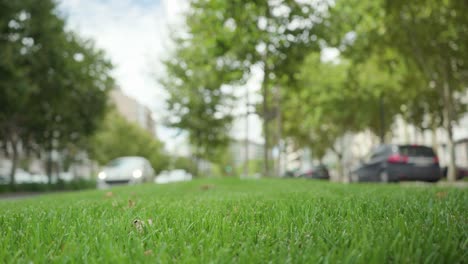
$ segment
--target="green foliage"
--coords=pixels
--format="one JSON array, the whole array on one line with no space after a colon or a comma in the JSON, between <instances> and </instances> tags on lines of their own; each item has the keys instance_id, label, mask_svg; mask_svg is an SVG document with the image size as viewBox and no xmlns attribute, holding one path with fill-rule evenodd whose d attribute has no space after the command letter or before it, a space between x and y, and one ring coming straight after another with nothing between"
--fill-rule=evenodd
<instances>
[{"instance_id":1,"label":"green foliage","mask_svg":"<svg viewBox=\"0 0 468 264\"><path fill-rule=\"evenodd\" d=\"M233 118L228 114L232 107L230 103L217 97L230 98L233 93L224 91L222 87L242 84L251 77L253 67L260 67L263 71L262 95L263 99L262 108L258 108L258 113L264 120L264 132L266 140L265 154L274 143L269 136L271 128L267 125L272 119L279 116L275 107L271 107L272 101L269 95L269 90L276 85L282 86L295 81L294 74L309 49L318 47L317 43L309 41L315 34L315 30L309 20L312 16L318 19L319 15L313 4L294 1L251 1L241 0L231 1L209 0L191 1L191 8L186 18L188 36L178 40L178 48L172 59L165 64L172 82L162 82L172 96L168 101L169 107L177 118L172 125L189 132L190 142L195 145L199 156L211 161L214 156L211 150L215 153L227 146L228 140L226 136ZM205 93L199 90L202 86ZM264 164L269 164L266 159ZM197 102L202 101L201 105Z\"/></svg>"},{"instance_id":2,"label":"green foliage","mask_svg":"<svg viewBox=\"0 0 468 264\"><path fill-rule=\"evenodd\" d=\"M356 94L346 86L346 76L348 65L344 62L340 64L328 63L322 63L320 59L320 54L315 53L308 56L298 77L301 81L296 89L287 94L283 104L285 134L293 139L297 145L307 146L312 149L313 153L319 158L323 156L329 148L333 147L335 140L349 130L358 130L360 124L356 122L352 107L356 104L352 101ZM297 122L297 116L305 117L299 122Z\"/></svg>"},{"instance_id":3,"label":"green foliage","mask_svg":"<svg viewBox=\"0 0 468 264\"><path fill-rule=\"evenodd\" d=\"M16 262L23 263L76 262L103 263L223 263L227 262L242 263L384 263L393 261L397 263L463 263L466 258L466 220L468 216L468 192L464 189L429 186L363 185L345 185L299 179L281 180L249 180L224 179L220 180L203 180L163 185L146 185L112 188L112 196L106 195L108 190L49 195L16 201L0 201L0 259L7 263ZM144 222L140 232L132 222L137 219ZM133 206L129 206L129 199L133 200Z\"/></svg>"},{"instance_id":4,"label":"green foliage","mask_svg":"<svg viewBox=\"0 0 468 264\"><path fill-rule=\"evenodd\" d=\"M0 193L25 192L43 192L66 191L73 191L91 189L96 189L96 180L77 179L67 182L60 180L55 183L51 183L46 184L42 183L29 183L17 184L13 187L6 185L0 185Z\"/></svg>"},{"instance_id":5,"label":"green foliage","mask_svg":"<svg viewBox=\"0 0 468 264\"><path fill-rule=\"evenodd\" d=\"M337 1L330 11L331 22L329 29L337 28L329 39L332 44L340 46L343 52L355 62L361 63L376 55L387 67L391 78L401 86L401 98L391 102L400 106L400 114L409 122L422 129L434 129L443 125L448 135L447 141L449 156L450 171L454 173L455 161L452 126L463 115L467 112L468 106L464 100L468 83L468 48L460 43L468 42L468 20L464 11L468 6L467 2L462 0L434 1L421 1L386 0L366 1L349 0L351 1ZM366 69L366 75L371 76L372 70ZM399 69L394 73L395 63ZM455 174L451 173L451 177L454 181ZM350 34L355 37L349 39Z\"/></svg>"},{"instance_id":6,"label":"green foliage","mask_svg":"<svg viewBox=\"0 0 468 264\"><path fill-rule=\"evenodd\" d=\"M51 0L38 1L26 0L0 1L0 73L0 137L3 145L9 145L8 152L13 160L12 173L12 185L19 149L19 142L25 152L49 153L53 150L61 150L72 145L79 145L93 133L102 119L106 110L107 92L114 84L109 74L112 67L101 51L96 49L90 41L82 39L74 33L65 30L65 21L58 15L56 3ZM48 171L50 177L50 165Z\"/></svg>"},{"instance_id":7,"label":"green foliage","mask_svg":"<svg viewBox=\"0 0 468 264\"><path fill-rule=\"evenodd\" d=\"M260 174L261 176L263 169L263 160L259 159L250 159L248 162L248 167L249 175L247 176L251 176L255 174ZM235 168L235 171L236 175L244 175L245 173L245 169L244 164L241 165Z\"/></svg>"},{"instance_id":8,"label":"green foliage","mask_svg":"<svg viewBox=\"0 0 468 264\"><path fill-rule=\"evenodd\" d=\"M140 156L149 160L156 173L160 172L168 167L169 161L163 149L163 144L155 138L147 131L134 124L127 121L115 111L110 111L107 115L101 127L93 137L89 144L89 150L91 158L97 161L103 166L113 159L124 156Z\"/></svg>"},{"instance_id":9,"label":"green foliage","mask_svg":"<svg viewBox=\"0 0 468 264\"><path fill-rule=\"evenodd\" d=\"M187 48L181 47L175 60L166 62L167 78L160 81L166 88L169 94L169 98L167 102L170 118L168 118L167 123L170 127L178 128L188 133L189 141L193 145L195 157L212 161L216 156L217 149L225 149L229 141L228 133L231 125L232 117L230 104L232 100L232 96L221 93L221 88L225 80L229 79L230 71L226 70L225 74L213 74L216 61L208 54L200 53L191 45L179 44ZM199 61L200 58L206 61Z\"/></svg>"},{"instance_id":10,"label":"green foliage","mask_svg":"<svg viewBox=\"0 0 468 264\"><path fill-rule=\"evenodd\" d=\"M384 0L370 1L347 0L334 2L326 10L326 18L313 25L319 33L318 37L324 46L339 48L340 53L339 64L321 62L318 55L309 55L303 64L296 85L290 86L284 100L284 127L286 135L291 138L300 146L309 146L319 158L329 149L333 149L336 139L348 132L356 132L368 129L377 134L383 129L388 132L396 116L401 115L409 122L423 129L428 129L441 126L443 120L449 118L454 121L466 112L467 105L463 103L461 94L466 92L467 80L466 69L468 54L465 46L461 47L457 43L466 43L468 34L468 20L461 10L466 7L466 2L454 0L441 3L437 1L389 1ZM383 128L380 113L381 103L384 110L384 119ZM449 88L448 96L444 95L444 85ZM297 122L297 116L302 116L301 122Z\"/></svg>"},{"instance_id":11,"label":"green foliage","mask_svg":"<svg viewBox=\"0 0 468 264\"><path fill-rule=\"evenodd\" d=\"M331 43L342 48L344 54L355 62L362 62L373 56L379 57L382 65L386 66L393 79L398 81L404 92L402 99L399 103L404 109L401 114L411 123L422 128L427 128L433 125L440 126L442 122L442 113L444 109L451 108L452 115L451 119L457 120L467 109L462 100L461 96L454 96L451 103L445 98L443 89L444 83L449 85L450 94L455 95L466 89L468 79L466 73L468 54L465 46L461 47L456 43L466 43L468 33L468 21L464 13L459 11L466 7L466 1L453 0L441 2L437 1L393 1L388 0L366 1L352 1L337 1L336 5L330 11L332 17L329 29L335 28ZM394 64L399 66L399 71L394 72ZM346 38L351 32L355 39Z\"/></svg>"},{"instance_id":12,"label":"green foliage","mask_svg":"<svg viewBox=\"0 0 468 264\"><path fill-rule=\"evenodd\" d=\"M386 120L384 129L388 131L395 115L399 112L399 105L396 101L400 100L401 88L398 84L397 79L380 66L378 60L372 58L362 63L354 63L342 57L336 62L323 62L319 53L312 53L306 59L297 77L299 81L295 89L291 89L285 98L283 105L284 113L284 127L286 136L292 138L297 145L309 147L313 152L315 157L321 159L329 149L337 152L335 145L338 139L342 137L347 133L359 132L369 128L377 134L381 128L380 111L381 98L384 99L385 118ZM297 123L298 116L304 117Z\"/></svg>"}]
</instances>

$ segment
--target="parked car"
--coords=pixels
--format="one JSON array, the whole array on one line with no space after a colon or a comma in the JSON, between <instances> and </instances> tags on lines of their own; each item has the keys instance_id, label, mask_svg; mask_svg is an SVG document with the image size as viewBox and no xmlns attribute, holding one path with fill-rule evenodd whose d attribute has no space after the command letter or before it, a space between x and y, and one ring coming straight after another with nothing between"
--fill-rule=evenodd
<instances>
[{"instance_id":1,"label":"parked car","mask_svg":"<svg viewBox=\"0 0 468 264\"><path fill-rule=\"evenodd\" d=\"M312 179L323 179L328 180L330 177L329 172L326 166L324 165L317 165L319 166L315 166L310 169L300 173L299 176L299 177Z\"/></svg>"},{"instance_id":2,"label":"parked car","mask_svg":"<svg viewBox=\"0 0 468 264\"><path fill-rule=\"evenodd\" d=\"M457 166L456 169L456 179L459 180L463 179L464 177L468 177L468 168L462 167ZM447 173L448 169L447 167L443 167L442 170L442 175L445 179L447 177Z\"/></svg>"},{"instance_id":3,"label":"parked car","mask_svg":"<svg viewBox=\"0 0 468 264\"><path fill-rule=\"evenodd\" d=\"M154 171L148 160L142 157L138 157L121 157L113 160L108 163L98 175L98 186L103 187L111 185L122 184L134 184L153 181L154 176Z\"/></svg>"},{"instance_id":4,"label":"parked car","mask_svg":"<svg viewBox=\"0 0 468 264\"><path fill-rule=\"evenodd\" d=\"M442 177L438 158L431 147L412 145L381 145L372 151L368 161L364 162L356 169L351 172L351 181L355 182L362 181L392 182L403 181L423 181L436 182Z\"/></svg>"},{"instance_id":5,"label":"parked car","mask_svg":"<svg viewBox=\"0 0 468 264\"><path fill-rule=\"evenodd\" d=\"M282 176L284 178L294 178L296 174L297 173L293 170L288 170L287 172L286 170Z\"/></svg>"},{"instance_id":6,"label":"parked car","mask_svg":"<svg viewBox=\"0 0 468 264\"><path fill-rule=\"evenodd\" d=\"M28 172L20 168L17 168L15 172L15 183L18 184L33 183L33 179L32 175ZM10 181L10 178L7 178L9 184Z\"/></svg>"}]
</instances>

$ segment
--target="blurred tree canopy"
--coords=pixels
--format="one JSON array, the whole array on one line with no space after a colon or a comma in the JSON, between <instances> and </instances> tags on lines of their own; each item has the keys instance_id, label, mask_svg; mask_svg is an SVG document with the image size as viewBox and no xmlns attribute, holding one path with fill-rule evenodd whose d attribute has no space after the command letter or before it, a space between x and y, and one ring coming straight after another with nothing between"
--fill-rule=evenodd
<instances>
[{"instance_id":1,"label":"blurred tree canopy","mask_svg":"<svg viewBox=\"0 0 468 264\"><path fill-rule=\"evenodd\" d=\"M65 30L65 21L58 14L56 2L51 0L38 1L28 0L9 1L3 0L0 3L0 72L0 133L4 151L14 160L11 170L11 183L14 184L14 174L20 146L23 151L39 154L48 153L49 160L52 151L61 149L70 144L77 143L93 134L103 117L106 109L108 91L113 85L113 81L109 74L112 66L101 51L96 49L91 41L82 39L72 32ZM50 166L47 166L49 176L51 175Z\"/></svg>"},{"instance_id":2,"label":"blurred tree canopy","mask_svg":"<svg viewBox=\"0 0 468 264\"><path fill-rule=\"evenodd\" d=\"M261 84L262 104L256 111L264 120L263 132L265 137L264 174L269 174L269 149L284 138L292 139L298 146L309 146L320 159L329 150L340 156L336 148L337 142L348 132L353 133L368 130L380 135L382 142L388 135L397 116L401 116L408 122L422 129L432 129L443 126L448 134L452 168L454 160L452 126L467 109L462 97L466 95L468 75L467 65L468 17L463 11L467 9L467 2L462 0L430 1L377 0L373 1L348 0L328 1L251 1L193 0L186 18L187 33L171 58L172 64L167 66L170 78L177 80L172 83L165 83L171 94L170 105L176 102L188 102L201 95L193 92L196 86L206 86L206 78L194 78L204 71L211 79L218 78L210 90L215 96L213 101L202 96L206 102L196 107L186 107L182 115L190 120L197 120L197 128L204 133L226 133L227 125L232 122L232 118L225 118L220 131L208 121L215 116L216 111L205 111L205 116L201 115L198 109L222 108L226 102L215 98L228 94L221 88L232 83L241 85L260 69L263 76ZM337 59L331 62L322 60L320 53L329 48L335 48L338 53ZM268 123L274 119L279 123L276 140L269 135L276 129ZM178 126L185 130L189 126ZM175 65L179 68L171 69Z\"/></svg>"},{"instance_id":3,"label":"blurred tree canopy","mask_svg":"<svg viewBox=\"0 0 468 264\"><path fill-rule=\"evenodd\" d=\"M409 122L422 129L432 129L442 126L448 134L449 164L449 171L454 172L455 160L452 126L468 108L462 97L466 95L468 58L467 47L461 43L467 43L468 33L468 19L464 11L468 6L468 2L461 0L435 1L418 1L382 0L370 1L338 1L330 9L330 21L328 29L334 33L327 37L329 43L340 48L344 56L352 59L353 63L358 64L375 55L387 70L391 79L395 81L402 89L395 95L402 97L394 102L400 107L399 113ZM372 70L368 69L362 73L372 75ZM454 174L450 174L449 179L455 180Z\"/></svg>"},{"instance_id":4,"label":"blurred tree canopy","mask_svg":"<svg viewBox=\"0 0 468 264\"><path fill-rule=\"evenodd\" d=\"M274 100L270 95L272 88L282 86L286 83L294 81L294 73L300 65L304 54L310 47L317 47L317 43L309 42L313 38L311 18L319 19L315 5L291 0L285 1L254 1L238 0L234 1L214 0L191 0L191 6L186 18L187 33L182 41L178 38L176 51L166 65L169 78L177 81L163 83L170 93L169 107L176 116L188 118L191 122L187 125L181 117L173 125L189 132L191 141L196 145L205 145L197 141L207 137L207 147L216 146L215 139L228 132L227 128L233 118L225 115L222 123L218 117L218 123L213 124L214 116L220 116L219 111L206 110L212 108L225 108L226 104L216 97L228 98L230 93L224 91L222 87L240 85L251 77L254 67L263 71L262 90L262 106L256 110L264 121L265 151L264 174L270 175L269 150L274 143L271 139L268 123L279 114L275 106L271 106ZM214 94L213 98L198 107L193 107L193 101L207 97L194 91L201 87L208 87L207 81L215 79L209 90ZM182 111L174 106L183 105L179 102L192 102L192 106ZM199 109L203 109L209 116L202 116ZM280 89L276 89L277 97L281 97ZM210 78L195 78L200 75L205 76ZM179 66L176 71L173 66Z\"/></svg>"},{"instance_id":5,"label":"blurred tree canopy","mask_svg":"<svg viewBox=\"0 0 468 264\"><path fill-rule=\"evenodd\" d=\"M194 149L194 157L197 161L202 159L213 162L217 161L219 151L224 151L229 145L229 132L233 117L231 112L234 95L221 92L222 86L231 82L229 81L239 79L239 73L232 69L228 63L224 64L213 54L213 50L193 44L202 41L209 42L211 39L178 39L178 43L176 59L170 59L165 62L167 76L159 81L166 87L169 94L167 104L170 116L167 121L168 126L180 129L188 133L189 140Z\"/></svg>"}]
</instances>

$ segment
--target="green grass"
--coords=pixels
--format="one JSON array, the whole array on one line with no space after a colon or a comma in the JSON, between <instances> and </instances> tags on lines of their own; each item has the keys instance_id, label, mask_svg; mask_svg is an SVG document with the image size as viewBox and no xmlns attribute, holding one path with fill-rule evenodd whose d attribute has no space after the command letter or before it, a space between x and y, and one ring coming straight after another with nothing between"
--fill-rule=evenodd
<instances>
[{"instance_id":1,"label":"green grass","mask_svg":"<svg viewBox=\"0 0 468 264\"><path fill-rule=\"evenodd\" d=\"M109 191L85 191L77 193L56 194L17 201L0 201L0 263L141 263L171 263L175 262L192 263L318 263L466 263L468 248L468 193L466 189L459 189L390 185L347 185L301 180L272 180L246 181L227 179L221 180L199 180L191 182L166 185L149 185L113 188L111 196L105 194ZM146 222L141 233L133 224L135 218ZM147 223L147 219L152 219L153 225Z\"/></svg>"}]
</instances>

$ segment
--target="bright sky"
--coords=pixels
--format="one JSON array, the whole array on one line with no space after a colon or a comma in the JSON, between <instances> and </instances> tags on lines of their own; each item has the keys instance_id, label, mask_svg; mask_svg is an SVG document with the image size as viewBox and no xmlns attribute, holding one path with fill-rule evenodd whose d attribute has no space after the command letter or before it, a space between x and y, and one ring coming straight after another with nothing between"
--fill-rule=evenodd
<instances>
[{"instance_id":1,"label":"bright sky","mask_svg":"<svg viewBox=\"0 0 468 264\"><path fill-rule=\"evenodd\" d=\"M128 95L133 97L153 110L157 122L161 125L161 120L165 114L164 106L165 90L157 84L155 76L161 74L161 66L159 62L167 55L171 45L169 35L170 31L178 28L182 22L182 13L187 7L187 0L60 0L60 9L67 19L69 27L83 36L94 40L98 48L103 49L114 64L115 68L113 75L119 87ZM158 135L166 144L168 148L172 149L183 142L181 137L174 138L175 132L158 125Z\"/></svg>"},{"instance_id":2,"label":"bright sky","mask_svg":"<svg viewBox=\"0 0 468 264\"><path fill-rule=\"evenodd\" d=\"M69 27L83 35L94 40L99 48L103 49L115 65L114 75L119 86L129 95L133 96L141 102L158 110L159 103L154 103L160 100L162 91L157 88L151 72L158 71L157 61L163 57L169 44L168 25L180 21L180 13L183 9L185 0L68 0L62 0L60 6L65 15L68 19Z\"/></svg>"}]
</instances>

